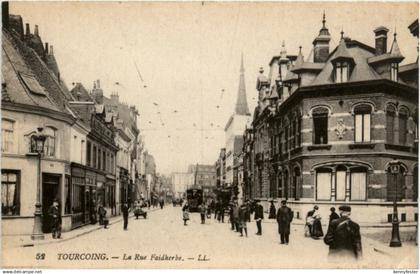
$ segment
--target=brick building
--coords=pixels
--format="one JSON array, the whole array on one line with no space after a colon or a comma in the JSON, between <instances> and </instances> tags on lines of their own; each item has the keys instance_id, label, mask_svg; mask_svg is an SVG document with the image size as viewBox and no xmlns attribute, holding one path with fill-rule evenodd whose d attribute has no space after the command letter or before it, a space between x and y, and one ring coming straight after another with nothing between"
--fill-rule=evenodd
<instances>
[{"instance_id":1,"label":"brick building","mask_svg":"<svg viewBox=\"0 0 420 274\"><path fill-rule=\"evenodd\" d=\"M401 218L405 223L417 221L418 165L417 137L418 125L418 65L417 61L400 67L400 63L404 58L399 49L396 34L388 51L387 28L381 27L374 30L375 48L347 37L341 32L340 44L330 51L329 44L331 38L324 16L322 27L314 42L309 58L304 59L301 47L296 58L288 56L283 46L276 66L271 65L269 77L265 77L262 70L256 82L260 100L254 114L251 134L245 141L246 158L254 158L255 164L244 171L252 174L252 196L267 200L272 198L287 199L299 219L315 204L319 205L322 214L327 217L330 206L338 206L344 203L352 205L354 218L363 223L387 223L392 212L392 201L396 196L399 203ZM400 161L400 173L395 181L389 170L389 162L394 160Z\"/></svg>"}]
</instances>

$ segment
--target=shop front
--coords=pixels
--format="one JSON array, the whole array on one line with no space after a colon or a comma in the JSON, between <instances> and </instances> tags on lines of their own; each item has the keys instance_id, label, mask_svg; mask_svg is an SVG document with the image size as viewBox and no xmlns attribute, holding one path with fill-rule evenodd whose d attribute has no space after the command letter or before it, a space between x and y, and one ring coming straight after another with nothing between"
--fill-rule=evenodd
<instances>
[{"instance_id":1,"label":"shop front","mask_svg":"<svg viewBox=\"0 0 420 274\"><path fill-rule=\"evenodd\" d=\"M86 171L82 166L72 163L71 168L71 202L72 224L72 229L82 226L87 222L85 217L86 213L85 202L84 197L85 199L85 192L86 184L85 175Z\"/></svg>"}]
</instances>

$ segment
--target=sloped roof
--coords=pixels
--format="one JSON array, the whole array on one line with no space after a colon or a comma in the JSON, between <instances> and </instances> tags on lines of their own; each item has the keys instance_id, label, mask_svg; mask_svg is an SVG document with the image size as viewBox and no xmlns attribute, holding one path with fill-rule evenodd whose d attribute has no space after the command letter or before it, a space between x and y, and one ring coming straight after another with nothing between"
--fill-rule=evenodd
<instances>
[{"instance_id":1,"label":"sloped roof","mask_svg":"<svg viewBox=\"0 0 420 274\"><path fill-rule=\"evenodd\" d=\"M335 57L330 60L333 61L341 59L353 59L349 52L348 51L344 38L343 37L340 41L335 54L334 56Z\"/></svg>"},{"instance_id":2,"label":"sloped roof","mask_svg":"<svg viewBox=\"0 0 420 274\"><path fill-rule=\"evenodd\" d=\"M23 73L32 77L39 86L43 87L41 83L35 78L35 74L27 64L12 42L12 37L7 32L3 30L2 49L2 71L3 81L5 84L5 91L10 102L42 107L60 112L60 108L55 103L48 93L42 94L38 94L31 92L24 82L19 73Z\"/></svg>"},{"instance_id":3,"label":"sloped roof","mask_svg":"<svg viewBox=\"0 0 420 274\"><path fill-rule=\"evenodd\" d=\"M347 51L349 55L354 61L354 66L349 79L348 78L348 82L355 82L373 80L381 79L380 75L371 67L369 65L367 61L370 58L374 56L374 52L372 52L371 48L355 40L350 41L346 42L347 47ZM336 48L331 54L327 62L322 70L310 85L317 85L330 84L334 83L332 75L333 75L333 65L331 62L331 60L335 59L338 54L342 54Z\"/></svg>"},{"instance_id":4,"label":"sloped roof","mask_svg":"<svg viewBox=\"0 0 420 274\"><path fill-rule=\"evenodd\" d=\"M70 92L77 101L92 101L93 103L93 98L91 97L89 93L82 84L78 82L75 85Z\"/></svg>"}]
</instances>

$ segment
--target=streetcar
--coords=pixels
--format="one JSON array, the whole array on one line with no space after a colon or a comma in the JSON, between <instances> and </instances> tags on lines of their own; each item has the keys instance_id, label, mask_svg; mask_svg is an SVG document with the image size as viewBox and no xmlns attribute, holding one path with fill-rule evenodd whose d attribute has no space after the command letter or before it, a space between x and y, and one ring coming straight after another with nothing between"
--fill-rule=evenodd
<instances>
[{"instance_id":1,"label":"streetcar","mask_svg":"<svg viewBox=\"0 0 420 274\"><path fill-rule=\"evenodd\" d=\"M203 190L200 188L196 187L192 187L188 189L187 188L186 194L187 192L187 199L189 207L190 212L198 212L199 210L199 206L203 201Z\"/></svg>"}]
</instances>

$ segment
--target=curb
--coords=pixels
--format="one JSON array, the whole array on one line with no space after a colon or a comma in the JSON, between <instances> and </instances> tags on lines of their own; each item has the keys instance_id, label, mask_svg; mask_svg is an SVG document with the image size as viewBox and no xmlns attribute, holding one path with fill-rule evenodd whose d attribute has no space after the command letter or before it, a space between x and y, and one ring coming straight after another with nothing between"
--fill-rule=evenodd
<instances>
[{"instance_id":1,"label":"curb","mask_svg":"<svg viewBox=\"0 0 420 274\"><path fill-rule=\"evenodd\" d=\"M22 247L31 247L45 245L55 243L60 243L86 235L90 233L104 228L101 224L100 226L94 227L91 228L78 234L72 236L68 238L64 238L59 240L55 240L40 242L33 242L24 244L20 244L17 246ZM116 219L108 224L108 226L118 223L123 221L123 218L117 215ZM159 209L155 208L147 211L148 212L152 212L157 210ZM133 218L136 216L132 215L129 215L129 218Z\"/></svg>"}]
</instances>

